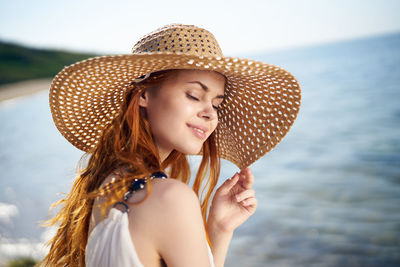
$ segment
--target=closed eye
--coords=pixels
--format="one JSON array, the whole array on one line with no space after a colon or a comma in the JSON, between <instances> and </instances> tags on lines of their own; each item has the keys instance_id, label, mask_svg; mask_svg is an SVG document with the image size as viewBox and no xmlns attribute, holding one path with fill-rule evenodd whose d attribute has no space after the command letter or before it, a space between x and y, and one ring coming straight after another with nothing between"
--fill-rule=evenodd
<instances>
[{"instance_id":1,"label":"closed eye","mask_svg":"<svg viewBox=\"0 0 400 267\"><path fill-rule=\"evenodd\" d=\"M187 94L187 97L195 101L199 101L199 99L189 94ZM218 107L217 106L213 106L214 109L217 110L218 110Z\"/></svg>"},{"instance_id":2,"label":"closed eye","mask_svg":"<svg viewBox=\"0 0 400 267\"><path fill-rule=\"evenodd\" d=\"M190 98L196 101L199 101L199 99L189 94L187 94L188 98Z\"/></svg>"}]
</instances>

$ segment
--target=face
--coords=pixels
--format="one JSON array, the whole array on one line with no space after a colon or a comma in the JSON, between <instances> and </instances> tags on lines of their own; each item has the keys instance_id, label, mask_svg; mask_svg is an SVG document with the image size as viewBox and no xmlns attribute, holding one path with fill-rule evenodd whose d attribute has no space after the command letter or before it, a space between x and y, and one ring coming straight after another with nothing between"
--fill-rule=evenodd
<instances>
[{"instance_id":1,"label":"face","mask_svg":"<svg viewBox=\"0 0 400 267\"><path fill-rule=\"evenodd\" d=\"M161 160L165 159L173 149L185 154L194 155L200 152L203 144L210 135L217 128L218 121L217 109L223 100L225 81L225 77L219 73L211 71L189 70L181 70L166 80L158 90L154 93L145 92L140 99L140 106L146 109L147 117L157 146L159 151Z\"/></svg>"}]
</instances>

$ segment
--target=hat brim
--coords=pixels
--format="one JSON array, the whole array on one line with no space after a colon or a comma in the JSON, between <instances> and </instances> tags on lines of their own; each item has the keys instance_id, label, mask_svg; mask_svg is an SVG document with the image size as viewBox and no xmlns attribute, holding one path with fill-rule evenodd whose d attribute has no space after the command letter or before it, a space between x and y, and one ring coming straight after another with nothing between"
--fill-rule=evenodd
<instances>
[{"instance_id":1,"label":"hat brim","mask_svg":"<svg viewBox=\"0 0 400 267\"><path fill-rule=\"evenodd\" d=\"M301 103L301 92L300 87L295 77L285 70L279 67L254 60L226 57L201 57L189 55L170 53L147 53L141 54L106 56L92 58L76 63L64 68L53 80L50 90L49 99L52 115L56 126L63 136L72 144L79 149L88 152L96 145L103 129L118 113L126 89L133 80L145 74L161 70L176 69L186 69L213 70L226 76L227 82L225 93L225 99L219 109L219 123L215 132L220 145L219 156L232 162L241 169L250 165L277 145L289 130L297 116Z\"/></svg>"}]
</instances>

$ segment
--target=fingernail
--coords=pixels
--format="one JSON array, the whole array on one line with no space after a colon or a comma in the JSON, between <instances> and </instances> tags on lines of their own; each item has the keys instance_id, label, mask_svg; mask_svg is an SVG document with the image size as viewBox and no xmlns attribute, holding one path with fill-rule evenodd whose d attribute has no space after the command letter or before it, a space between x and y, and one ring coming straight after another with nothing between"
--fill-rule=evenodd
<instances>
[{"instance_id":1,"label":"fingernail","mask_svg":"<svg viewBox=\"0 0 400 267\"><path fill-rule=\"evenodd\" d=\"M240 202L241 199L239 195L234 196L236 197L237 202Z\"/></svg>"}]
</instances>

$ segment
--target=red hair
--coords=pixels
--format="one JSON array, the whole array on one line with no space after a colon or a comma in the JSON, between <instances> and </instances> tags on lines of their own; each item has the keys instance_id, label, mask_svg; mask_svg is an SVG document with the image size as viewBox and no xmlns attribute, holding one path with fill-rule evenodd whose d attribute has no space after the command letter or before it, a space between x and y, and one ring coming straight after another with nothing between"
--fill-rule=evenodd
<instances>
[{"instance_id":1,"label":"red hair","mask_svg":"<svg viewBox=\"0 0 400 267\"><path fill-rule=\"evenodd\" d=\"M55 217L47 221L46 226L60 224L57 233L48 243L50 250L48 254L39 264L46 266L85 266L85 252L88 236L89 225L94 199L99 196L107 194L107 201L102 204L102 212L104 217L106 207L121 199L131 181L136 178L140 179L156 171L164 171L169 168L168 176L177 179L189 185L190 177L190 167L186 155L175 150L161 163L152 135L149 123L139 104L139 98L146 89L157 91L164 81L179 70L169 70L156 73L140 83L133 83L126 89L125 100L121 105L120 113L104 130L96 147L81 158L80 164L84 163L84 159L88 158L87 164L80 172L76 179L70 192L66 197L53 204L50 208L62 204L61 209ZM201 201L201 210L204 224L206 229L206 219L208 206L211 195L217 183L220 172L220 160L218 156L218 144L214 131L204 143L202 149L203 156L192 188ZM123 166L126 171L120 174L120 178L100 188L100 186L108 175ZM148 195L139 204L145 200L151 194L151 183L148 183ZM202 185L208 172L208 178L200 193ZM203 200L200 199L206 189L206 194ZM211 247L207 231L206 233L208 242Z\"/></svg>"}]
</instances>

